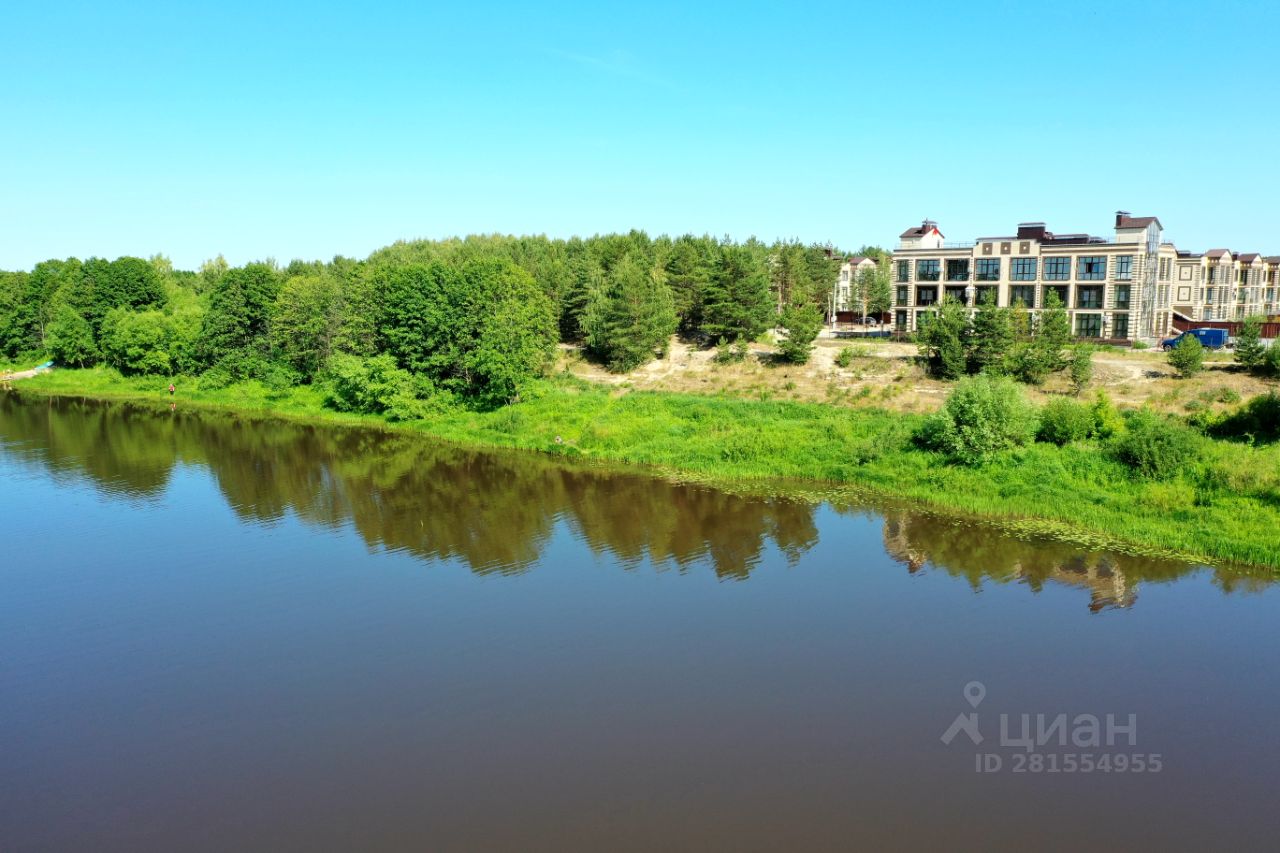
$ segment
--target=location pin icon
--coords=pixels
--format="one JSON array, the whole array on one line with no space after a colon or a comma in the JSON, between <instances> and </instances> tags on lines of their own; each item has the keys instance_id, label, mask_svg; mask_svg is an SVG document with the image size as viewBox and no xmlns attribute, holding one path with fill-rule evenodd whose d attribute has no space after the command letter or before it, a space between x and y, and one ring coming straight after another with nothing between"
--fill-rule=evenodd
<instances>
[{"instance_id":1,"label":"location pin icon","mask_svg":"<svg viewBox=\"0 0 1280 853\"><path fill-rule=\"evenodd\" d=\"M971 681L964 687L963 692L964 696L971 706L976 709L985 697L986 691L985 685L981 682L977 681Z\"/></svg>"}]
</instances>

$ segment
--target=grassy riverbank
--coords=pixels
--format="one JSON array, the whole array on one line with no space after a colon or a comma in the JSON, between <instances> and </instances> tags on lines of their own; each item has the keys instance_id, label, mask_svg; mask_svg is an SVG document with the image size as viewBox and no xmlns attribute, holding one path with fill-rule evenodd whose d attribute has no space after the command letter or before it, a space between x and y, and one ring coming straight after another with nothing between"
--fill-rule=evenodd
<instances>
[{"instance_id":1,"label":"grassy riverbank","mask_svg":"<svg viewBox=\"0 0 1280 853\"><path fill-rule=\"evenodd\" d=\"M1099 547L1280 568L1280 448L1205 441L1202 456L1165 479L1139 480L1090 441L1060 447L1038 443L975 469L946 464L940 455L916 448L910 440L921 416L873 409L612 389L566 377L543 382L525 401L491 412L456 410L397 427L468 445L532 450L569 457L649 466L664 474L743 484L784 477L814 482L812 491L839 500L841 491L902 499L944 512L978 516L1018 530L1045 533ZM340 414L324 408L320 390L305 386L277 392L251 381L216 390L198 388L196 380L178 380L177 404L317 421L386 424L378 418ZM107 369L58 371L19 383L20 393L168 402L167 380L127 378Z\"/></svg>"}]
</instances>

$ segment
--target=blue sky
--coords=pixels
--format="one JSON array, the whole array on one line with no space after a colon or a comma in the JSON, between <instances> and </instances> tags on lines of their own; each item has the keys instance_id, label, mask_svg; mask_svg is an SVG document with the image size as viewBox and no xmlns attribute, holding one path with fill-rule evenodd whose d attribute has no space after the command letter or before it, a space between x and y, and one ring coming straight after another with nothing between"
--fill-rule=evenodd
<instances>
[{"instance_id":1,"label":"blue sky","mask_svg":"<svg viewBox=\"0 0 1280 853\"><path fill-rule=\"evenodd\" d=\"M398 239L480 232L575 234L640 229L891 246L900 231L928 215L953 240L1007 232L1020 220L1046 220L1052 230L1106 233L1116 209L1158 215L1180 248L1223 247L1280 254L1280 100L1279 5L1271 2L985 3L690 3L608 4L244 3L13 3L0 10L0 164L0 268L26 268L47 257L164 253L187 269L220 252L231 261L358 256Z\"/></svg>"}]
</instances>

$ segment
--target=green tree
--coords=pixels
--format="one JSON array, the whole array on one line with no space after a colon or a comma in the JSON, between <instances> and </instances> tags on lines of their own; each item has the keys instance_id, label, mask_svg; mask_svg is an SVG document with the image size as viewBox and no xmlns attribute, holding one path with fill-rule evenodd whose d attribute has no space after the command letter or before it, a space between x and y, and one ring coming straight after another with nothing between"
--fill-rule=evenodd
<instances>
[{"instance_id":1,"label":"green tree","mask_svg":"<svg viewBox=\"0 0 1280 853\"><path fill-rule=\"evenodd\" d=\"M1093 348L1087 344L1076 344L1072 349L1072 353L1069 365L1069 369L1072 387L1076 397L1081 395L1093 377Z\"/></svg>"},{"instance_id":2,"label":"green tree","mask_svg":"<svg viewBox=\"0 0 1280 853\"><path fill-rule=\"evenodd\" d=\"M169 318L159 310L135 311L115 307L104 317L101 334L101 344L105 362L125 373L146 374L166 374L171 370L169 351L172 332Z\"/></svg>"},{"instance_id":3,"label":"green tree","mask_svg":"<svg viewBox=\"0 0 1280 853\"><path fill-rule=\"evenodd\" d=\"M382 329L386 347L404 369L429 376L440 387L487 408L514 400L549 363L557 340L554 305L529 274L512 263L498 258L466 261L457 266L441 262L382 269L378 272L383 293Z\"/></svg>"},{"instance_id":4,"label":"green tree","mask_svg":"<svg viewBox=\"0 0 1280 853\"><path fill-rule=\"evenodd\" d=\"M98 357L98 349L96 345L92 328L88 321L69 304L63 303L56 308L53 319L48 325L45 336L45 344L48 351L59 364L82 367L95 362Z\"/></svg>"},{"instance_id":5,"label":"green tree","mask_svg":"<svg viewBox=\"0 0 1280 853\"><path fill-rule=\"evenodd\" d=\"M808 362L813 349L813 343L822 328L822 312L815 304L807 303L789 305L782 313L779 324L788 332L779 344L779 354L782 359L793 364L804 364Z\"/></svg>"},{"instance_id":6,"label":"green tree","mask_svg":"<svg viewBox=\"0 0 1280 853\"><path fill-rule=\"evenodd\" d=\"M971 331L970 319L967 308L954 298L946 298L937 311L922 323L918 335L920 354L925 360L931 374L937 377L955 380L965 375L967 368L967 353Z\"/></svg>"},{"instance_id":7,"label":"green tree","mask_svg":"<svg viewBox=\"0 0 1280 853\"><path fill-rule=\"evenodd\" d=\"M665 261L668 284L672 291L674 307L679 318L681 333L688 334L694 332L702 326L704 298L718 260L719 246L712 238L688 235L675 239Z\"/></svg>"},{"instance_id":8,"label":"green tree","mask_svg":"<svg viewBox=\"0 0 1280 853\"><path fill-rule=\"evenodd\" d=\"M1015 347L1012 359L1013 370L1019 379L1030 384L1041 384L1049 374L1062 369L1065 365L1062 354L1064 348L1070 341L1070 322L1065 309L1056 293L1051 290L1045 294L1044 309L1039 315L1029 338Z\"/></svg>"},{"instance_id":9,"label":"green tree","mask_svg":"<svg viewBox=\"0 0 1280 853\"><path fill-rule=\"evenodd\" d=\"M760 258L749 246L736 246L725 243L721 247L719 261L705 291L702 331L712 340L725 339L731 342L741 339L753 340L772 324L776 316L774 304L771 296L769 279Z\"/></svg>"},{"instance_id":10,"label":"green tree","mask_svg":"<svg viewBox=\"0 0 1280 853\"><path fill-rule=\"evenodd\" d=\"M880 315L892 306L892 290L888 268L877 266L860 270L855 281L855 288L861 308L861 316Z\"/></svg>"},{"instance_id":11,"label":"green tree","mask_svg":"<svg viewBox=\"0 0 1280 853\"><path fill-rule=\"evenodd\" d=\"M29 348L34 339L32 333L35 313L34 307L28 303L29 274L25 272L0 272L0 355L11 357Z\"/></svg>"},{"instance_id":12,"label":"green tree","mask_svg":"<svg viewBox=\"0 0 1280 853\"><path fill-rule=\"evenodd\" d=\"M998 307L994 295L987 294L975 313L972 322L971 346L969 359L971 372L1002 375L1008 372L1010 360L1015 341L1015 333L1010 309Z\"/></svg>"},{"instance_id":13,"label":"green tree","mask_svg":"<svg viewBox=\"0 0 1280 853\"><path fill-rule=\"evenodd\" d=\"M278 292L271 328L273 345L280 356L306 379L310 380L320 371L333 352L341 321L339 285L333 278L325 274L308 273L297 277L287 279Z\"/></svg>"},{"instance_id":14,"label":"green tree","mask_svg":"<svg viewBox=\"0 0 1280 853\"><path fill-rule=\"evenodd\" d=\"M584 331L588 350L615 372L625 372L666 353L671 335L675 332L678 321L662 268L647 268L633 255L627 255L613 266L608 275L606 285L593 293L584 316Z\"/></svg>"},{"instance_id":15,"label":"green tree","mask_svg":"<svg viewBox=\"0 0 1280 853\"><path fill-rule=\"evenodd\" d=\"M1236 363L1249 370L1256 370L1262 366L1266 353L1266 349L1261 340L1262 324L1263 318L1256 316L1251 316L1245 319L1236 341L1234 356Z\"/></svg>"},{"instance_id":16,"label":"green tree","mask_svg":"<svg viewBox=\"0 0 1280 853\"><path fill-rule=\"evenodd\" d=\"M274 265L267 263L251 263L242 268L229 269L218 279L209 296L209 305L204 317L201 336L204 359L210 365L236 353L254 352L261 354L269 350L269 334L270 322L280 287L280 276Z\"/></svg>"},{"instance_id":17,"label":"green tree","mask_svg":"<svg viewBox=\"0 0 1280 853\"><path fill-rule=\"evenodd\" d=\"M1172 349L1169 353L1169 361L1181 378L1188 378L1198 373L1203 369L1204 347L1195 335L1185 335Z\"/></svg>"}]
</instances>

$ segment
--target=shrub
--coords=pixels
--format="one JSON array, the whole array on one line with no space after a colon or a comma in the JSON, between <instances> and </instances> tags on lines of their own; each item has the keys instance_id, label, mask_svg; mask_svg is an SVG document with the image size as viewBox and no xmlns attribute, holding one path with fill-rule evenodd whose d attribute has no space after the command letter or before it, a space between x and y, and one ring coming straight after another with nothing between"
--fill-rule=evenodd
<instances>
[{"instance_id":1,"label":"shrub","mask_svg":"<svg viewBox=\"0 0 1280 853\"><path fill-rule=\"evenodd\" d=\"M1280 377L1280 344L1274 343L1268 347L1263 359L1262 366L1263 372L1272 377Z\"/></svg>"},{"instance_id":2,"label":"shrub","mask_svg":"<svg viewBox=\"0 0 1280 853\"><path fill-rule=\"evenodd\" d=\"M116 308L107 313L101 328L101 341L104 357L108 364L127 374L166 374L171 368L169 350L172 336L170 320L159 310L137 311Z\"/></svg>"},{"instance_id":3,"label":"shrub","mask_svg":"<svg viewBox=\"0 0 1280 853\"><path fill-rule=\"evenodd\" d=\"M1240 394L1234 389L1223 387L1218 390L1215 398L1217 402L1231 404L1240 402L1241 398Z\"/></svg>"},{"instance_id":4,"label":"shrub","mask_svg":"<svg viewBox=\"0 0 1280 853\"><path fill-rule=\"evenodd\" d=\"M1084 404L1057 397L1041 409L1037 438L1041 441L1062 445L1087 439L1093 435L1095 422L1092 408Z\"/></svg>"},{"instance_id":5,"label":"shrub","mask_svg":"<svg viewBox=\"0 0 1280 853\"><path fill-rule=\"evenodd\" d=\"M1197 448L1196 434L1187 427L1169 420L1148 410L1142 410L1128 414L1125 432L1113 439L1112 448L1114 456L1139 476L1145 478L1154 478L1162 472L1175 472L1183 468L1188 459L1194 458Z\"/></svg>"},{"instance_id":6,"label":"shrub","mask_svg":"<svg viewBox=\"0 0 1280 853\"><path fill-rule=\"evenodd\" d=\"M1280 395L1273 391L1267 394L1256 396L1230 414L1204 425L1208 434L1216 438L1254 442L1274 442L1280 439Z\"/></svg>"},{"instance_id":7,"label":"shrub","mask_svg":"<svg viewBox=\"0 0 1280 853\"><path fill-rule=\"evenodd\" d=\"M930 371L934 376L947 379L958 379L966 374L967 366L967 350L971 333L971 325L967 308L953 298L947 298L933 315L924 320L918 333L920 353L927 363Z\"/></svg>"},{"instance_id":8,"label":"shrub","mask_svg":"<svg viewBox=\"0 0 1280 853\"><path fill-rule=\"evenodd\" d=\"M926 446L946 453L955 461L965 464L979 464L998 452L1028 443L1035 436L1036 414L1016 384L1007 379L989 377L985 375L961 380L940 411L928 419L922 428L919 439Z\"/></svg>"},{"instance_id":9,"label":"shrub","mask_svg":"<svg viewBox=\"0 0 1280 853\"><path fill-rule=\"evenodd\" d=\"M354 356L338 355L331 358L328 364L329 376L325 404L339 411L367 414L382 414L392 421L417 419L447 407L447 398L436 390L430 380L423 376L417 376L397 367L392 356L385 354L363 360Z\"/></svg>"},{"instance_id":10,"label":"shrub","mask_svg":"<svg viewBox=\"0 0 1280 853\"><path fill-rule=\"evenodd\" d=\"M716 353L713 357L713 361L718 364L740 363L746 359L750 352L748 341L740 338L731 345L725 338L721 337L716 346Z\"/></svg>"},{"instance_id":11,"label":"shrub","mask_svg":"<svg viewBox=\"0 0 1280 853\"><path fill-rule=\"evenodd\" d=\"M847 368L851 366L854 360L854 350L850 347L843 347L838 352L835 357L834 361L837 366L843 368Z\"/></svg>"},{"instance_id":12,"label":"shrub","mask_svg":"<svg viewBox=\"0 0 1280 853\"><path fill-rule=\"evenodd\" d=\"M1124 418L1111 401L1105 390L1099 388L1095 401L1091 407L1091 411L1093 418L1093 433L1095 437L1104 439L1111 438L1124 432L1126 427Z\"/></svg>"},{"instance_id":13,"label":"shrub","mask_svg":"<svg viewBox=\"0 0 1280 853\"><path fill-rule=\"evenodd\" d=\"M1139 340L1134 340L1131 347L1134 350L1146 350L1150 348L1149 344L1143 341Z\"/></svg>"},{"instance_id":14,"label":"shrub","mask_svg":"<svg viewBox=\"0 0 1280 853\"><path fill-rule=\"evenodd\" d=\"M1203 368L1204 348L1200 341L1194 335L1187 335L1180 340L1169 353L1169 361L1181 378L1188 378L1200 372Z\"/></svg>"}]
</instances>

